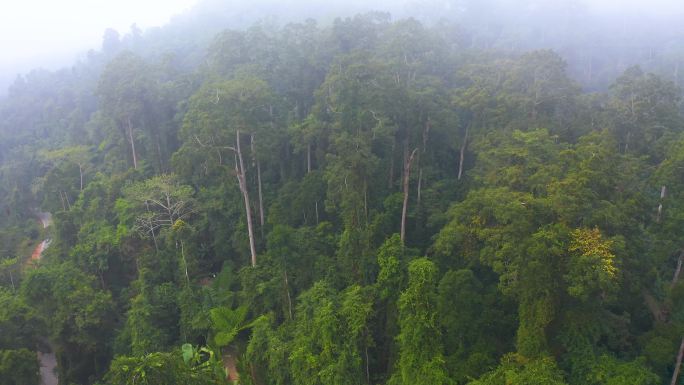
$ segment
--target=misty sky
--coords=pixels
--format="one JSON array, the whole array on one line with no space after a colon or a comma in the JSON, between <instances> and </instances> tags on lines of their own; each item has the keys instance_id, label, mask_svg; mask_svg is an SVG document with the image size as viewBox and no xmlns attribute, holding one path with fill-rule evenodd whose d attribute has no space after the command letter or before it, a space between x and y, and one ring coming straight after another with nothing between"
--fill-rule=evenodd
<instances>
[{"instance_id":1,"label":"misty sky","mask_svg":"<svg viewBox=\"0 0 684 385\"><path fill-rule=\"evenodd\" d=\"M680 14L684 11L684 2L681 0L586 0L587 3L603 11L620 11L641 12L653 15L669 15L673 13Z\"/></svg>"},{"instance_id":2,"label":"misty sky","mask_svg":"<svg viewBox=\"0 0 684 385\"><path fill-rule=\"evenodd\" d=\"M65 66L74 61L76 54L92 48L99 48L104 30L110 26L123 34L127 32L131 24L136 23L142 29L165 24L172 16L194 5L199 0L5 0L0 8L0 50L2 54L0 62L0 80L16 76L17 72L25 72L35 67L54 69ZM625 12L641 12L659 16L675 13L681 14L684 9L684 0L585 0L591 8L604 11ZM332 0L317 0L319 6ZM232 2L249 0L225 0L228 5ZM375 2L369 0L368 5L372 6ZM302 0L310 4L312 0ZM539 0L540 2L557 0Z\"/></svg>"},{"instance_id":3,"label":"misty sky","mask_svg":"<svg viewBox=\"0 0 684 385\"><path fill-rule=\"evenodd\" d=\"M143 29L164 24L173 16L192 6L198 0L8 0L3 2L0 8L0 50L1 54L0 73L5 76L15 76L17 71L25 72L36 66L52 69L63 66L73 61L77 53L93 48L99 48L104 30L110 26L124 34L134 22Z\"/></svg>"}]
</instances>

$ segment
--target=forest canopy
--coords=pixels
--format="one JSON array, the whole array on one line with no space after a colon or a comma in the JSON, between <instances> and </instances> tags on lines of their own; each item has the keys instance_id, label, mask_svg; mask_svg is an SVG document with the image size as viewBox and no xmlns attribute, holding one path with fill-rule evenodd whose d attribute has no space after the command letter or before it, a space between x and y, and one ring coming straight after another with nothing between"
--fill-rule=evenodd
<instances>
[{"instance_id":1,"label":"forest canopy","mask_svg":"<svg viewBox=\"0 0 684 385\"><path fill-rule=\"evenodd\" d=\"M684 384L679 372L684 351L684 279L680 279L684 253L684 114L678 69L684 55L664 54L643 66L638 58L597 51L589 53L597 62L584 62L521 36L517 45L460 21L429 22L372 11L323 23L311 19L282 24L259 22L246 26L225 25L209 37L184 21L152 34L105 32L102 48L67 70L35 71L16 79L0 106L0 384L40 384L39 356L49 351L55 355L60 384L152 384L345 385L502 385L506 384L631 385Z\"/></svg>"}]
</instances>

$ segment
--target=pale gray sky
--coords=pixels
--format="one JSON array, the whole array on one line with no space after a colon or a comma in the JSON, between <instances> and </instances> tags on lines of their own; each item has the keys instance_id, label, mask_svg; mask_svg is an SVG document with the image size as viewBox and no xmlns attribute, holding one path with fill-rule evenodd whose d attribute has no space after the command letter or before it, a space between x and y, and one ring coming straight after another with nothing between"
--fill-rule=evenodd
<instances>
[{"instance_id":1,"label":"pale gray sky","mask_svg":"<svg viewBox=\"0 0 684 385\"><path fill-rule=\"evenodd\" d=\"M583 0L587 3L599 9L606 11L635 11L658 15L676 13L681 13L684 9L684 1L680 0Z\"/></svg>"},{"instance_id":2,"label":"pale gray sky","mask_svg":"<svg viewBox=\"0 0 684 385\"><path fill-rule=\"evenodd\" d=\"M100 46L102 36L105 29L111 27L124 34L134 22L142 29L165 24L170 18L195 4L198 0L3 0L0 9L0 72L7 76L15 76L7 71L18 71L25 72L34 67L42 67L52 69L73 61L77 53Z\"/></svg>"},{"instance_id":3,"label":"pale gray sky","mask_svg":"<svg viewBox=\"0 0 684 385\"><path fill-rule=\"evenodd\" d=\"M100 46L102 36L105 29L111 27L123 34L129 31L131 24L135 23L142 29L165 24L172 16L178 14L196 4L200 0L3 0L0 9L0 86L6 80L15 77L18 71L24 73L35 67L42 67L48 69L57 69L73 62L77 54ZM684 10L684 0L579 0L588 4L590 9L614 12L649 14L656 16L669 15L673 13L682 14ZM301 1L310 5L312 1L319 7L334 4L338 6L350 0L295 0L294 3ZM367 0L369 7L385 4L410 3L412 0ZM223 0L228 4L240 3L244 7L251 0ZM541 2L561 0L537 0Z\"/></svg>"}]
</instances>

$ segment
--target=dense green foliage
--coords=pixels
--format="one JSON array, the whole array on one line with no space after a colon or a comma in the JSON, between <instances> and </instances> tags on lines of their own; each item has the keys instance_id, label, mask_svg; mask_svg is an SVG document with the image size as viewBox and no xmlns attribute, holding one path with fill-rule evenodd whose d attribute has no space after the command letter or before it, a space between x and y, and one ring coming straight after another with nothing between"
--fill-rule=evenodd
<instances>
[{"instance_id":1,"label":"dense green foliage","mask_svg":"<svg viewBox=\"0 0 684 385\"><path fill-rule=\"evenodd\" d=\"M684 123L680 89L670 80L630 66L604 91L588 94L569 75L563 58L551 50L519 51L488 49L464 41L460 27L447 23L425 25L413 19L392 21L387 14L369 13L320 25L312 20L278 27L261 23L244 30L225 30L194 51L181 43L188 57L150 54L161 37L106 34L103 49L69 71L32 73L16 81L0 108L0 235L0 385L38 382L35 350L47 340L57 354L59 379L63 384L226 384L232 381L255 385L338 385L661 384L671 379L684 329L684 279L679 279L684 231ZM40 261L27 261L26 252L45 236L53 240ZM37 211L51 211L54 222L46 231L34 224Z\"/></svg>"}]
</instances>

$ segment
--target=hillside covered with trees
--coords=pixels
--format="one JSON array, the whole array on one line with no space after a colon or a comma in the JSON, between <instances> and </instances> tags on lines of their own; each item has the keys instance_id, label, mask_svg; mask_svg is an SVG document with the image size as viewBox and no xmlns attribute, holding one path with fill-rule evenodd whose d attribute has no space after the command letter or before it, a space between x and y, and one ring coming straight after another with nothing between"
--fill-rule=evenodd
<instances>
[{"instance_id":1,"label":"hillside covered with trees","mask_svg":"<svg viewBox=\"0 0 684 385\"><path fill-rule=\"evenodd\" d=\"M684 384L679 372L684 348L684 279L680 275L684 254L684 125L677 51L675 47L643 64L638 57L600 50L572 57L524 39L515 45L465 23L392 18L388 13L370 12L323 22L308 20L280 24L265 22L219 26L214 34L193 29L199 16L187 15L168 28L147 33L134 29L123 36L108 29L101 47L70 68L52 72L37 70L16 79L0 107L0 385L39 385L37 350L55 352L60 385L220 384L271 385L637 385ZM46 237L52 239L42 258L31 260L31 250ZM43 229L38 213L51 212L53 224Z\"/></svg>"}]
</instances>

